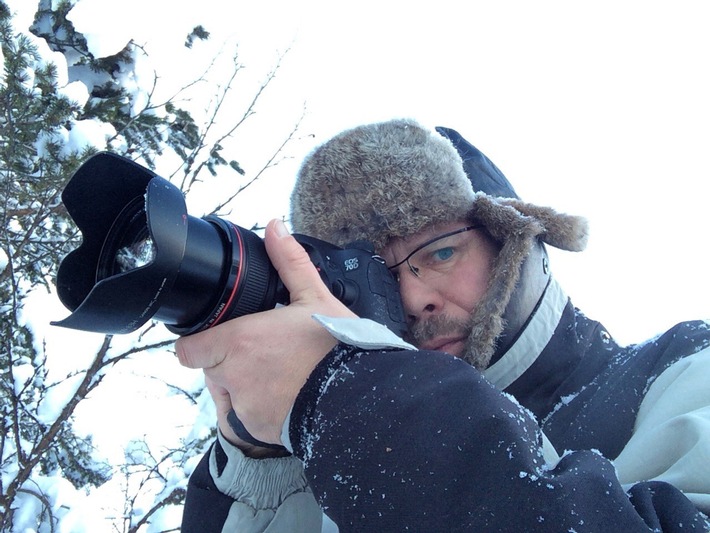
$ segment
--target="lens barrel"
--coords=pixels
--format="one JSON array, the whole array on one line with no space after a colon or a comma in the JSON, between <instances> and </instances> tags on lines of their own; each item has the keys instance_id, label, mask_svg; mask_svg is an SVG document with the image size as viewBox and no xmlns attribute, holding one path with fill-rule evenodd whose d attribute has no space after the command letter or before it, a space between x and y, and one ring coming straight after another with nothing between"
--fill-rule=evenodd
<instances>
[{"instance_id":1,"label":"lens barrel","mask_svg":"<svg viewBox=\"0 0 710 533\"><path fill-rule=\"evenodd\" d=\"M174 312L170 317L164 316L162 307L156 317L165 323L169 330L180 335L188 335L216 325L232 318L271 309L278 303L284 303L283 287L268 257L262 240L254 233L216 216L209 216L202 220L194 219L190 221L186 251L176 283L163 307L179 311L186 316L177 316ZM215 250L222 250L220 256L216 257ZM207 296L207 301L200 299L201 294ZM186 306L186 301L194 305ZM213 257L211 262L204 260Z\"/></svg>"}]
</instances>

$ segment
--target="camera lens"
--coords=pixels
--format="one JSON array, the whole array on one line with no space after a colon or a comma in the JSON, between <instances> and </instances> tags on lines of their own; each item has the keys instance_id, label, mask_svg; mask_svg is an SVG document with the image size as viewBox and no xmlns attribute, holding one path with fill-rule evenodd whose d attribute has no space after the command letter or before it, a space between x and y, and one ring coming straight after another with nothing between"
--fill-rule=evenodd
<instances>
[{"instance_id":1,"label":"camera lens","mask_svg":"<svg viewBox=\"0 0 710 533\"><path fill-rule=\"evenodd\" d=\"M182 192L169 182L131 161L108 152L94 155L78 169L63 192L62 200L82 233L82 244L63 259L57 274L57 290L62 303L73 312L70 316L53 324L89 331L120 334L134 331L151 318L161 322L174 333L187 336L235 317L267 310L288 302L288 294L269 259L262 240L256 233L215 216L198 218L188 215Z\"/></svg>"}]
</instances>

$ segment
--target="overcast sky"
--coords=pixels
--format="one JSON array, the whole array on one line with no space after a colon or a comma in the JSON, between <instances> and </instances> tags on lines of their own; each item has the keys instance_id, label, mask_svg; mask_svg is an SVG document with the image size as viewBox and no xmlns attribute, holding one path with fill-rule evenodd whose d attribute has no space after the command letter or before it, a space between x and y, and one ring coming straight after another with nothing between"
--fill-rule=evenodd
<instances>
[{"instance_id":1,"label":"overcast sky","mask_svg":"<svg viewBox=\"0 0 710 533\"><path fill-rule=\"evenodd\" d=\"M80 0L72 16L80 31L100 37L102 47L122 47L128 36L145 45L164 80L191 74L181 45L192 26L201 22L213 35L210 46L237 42L244 69L244 93L273 66L280 52L290 49L253 122L252 137L239 139L233 154L240 161L281 134L299 115L304 101L308 110L302 131L313 136L293 146L294 161L236 203L233 220L244 225L285 214L296 162L311 148L346 127L399 116L415 117L426 124L454 127L489 156L508 177L524 199L590 218L592 232L588 250L582 254L554 254L552 267L575 303L592 317L603 321L622 342L639 341L685 318L710 318L710 283L707 278L710 118L710 31L710 17L704 1L661 2L657 1L468 1L413 2L373 0L357 2L315 1L201 2L125 0L117 13L107 11L104 0Z\"/></svg>"}]
</instances>

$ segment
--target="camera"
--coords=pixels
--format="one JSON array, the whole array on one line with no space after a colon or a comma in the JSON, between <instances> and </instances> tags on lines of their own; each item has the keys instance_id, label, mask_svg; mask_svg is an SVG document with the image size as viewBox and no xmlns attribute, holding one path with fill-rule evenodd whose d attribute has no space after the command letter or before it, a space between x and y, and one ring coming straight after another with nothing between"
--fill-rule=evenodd
<instances>
[{"instance_id":1,"label":"camera","mask_svg":"<svg viewBox=\"0 0 710 533\"><path fill-rule=\"evenodd\" d=\"M62 193L62 201L82 234L82 243L62 260L58 269L56 284L60 301L72 312L68 317L51 324L80 330L110 334L122 334L134 331L151 319L162 322L172 332L183 336L198 332L233 318L289 304L289 295L267 255L262 239L255 233L216 216L199 218L188 215L182 192L168 181L135 162L112 153L102 152L92 156L79 167ZM310 236L295 234L295 238L305 249L331 293L359 316L377 321L402 337L407 328L397 282L368 242L356 242L342 248Z\"/></svg>"}]
</instances>

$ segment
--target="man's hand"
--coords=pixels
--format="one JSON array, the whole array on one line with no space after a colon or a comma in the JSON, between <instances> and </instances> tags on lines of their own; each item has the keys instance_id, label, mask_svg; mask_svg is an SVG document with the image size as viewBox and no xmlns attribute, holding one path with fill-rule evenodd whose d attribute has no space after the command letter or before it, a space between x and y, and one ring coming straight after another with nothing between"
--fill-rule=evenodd
<instances>
[{"instance_id":1,"label":"man's hand","mask_svg":"<svg viewBox=\"0 0 710 533\"><path fill-rule=\"evenodd\" d=\"M356 316L333 296L324 284L305 250L288 232L280 220L272 220L266 228L265 239L266 250L281 279L289 292L291 303L287 306L230 320L205 331L179 339L176 343L176 352L181 364L190 368L203 368L208 386L217 407L220 429L227 439L238 445L244 446L225 421L231 405L246 428L257 440L281 445L281 429L298 393L317 364L336 344L336 340L311 317L316 313L334 317Z\"/></svg>"}]
</instances>

